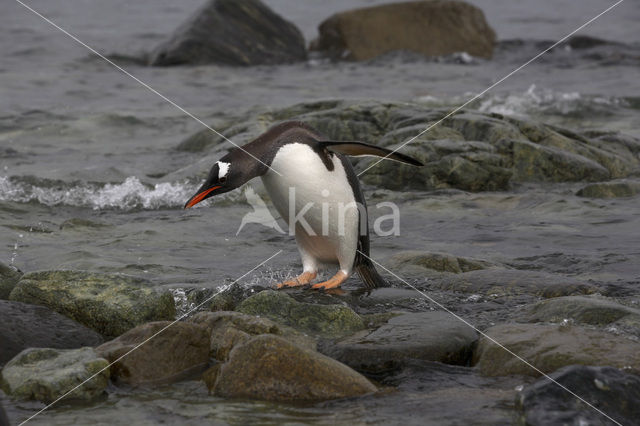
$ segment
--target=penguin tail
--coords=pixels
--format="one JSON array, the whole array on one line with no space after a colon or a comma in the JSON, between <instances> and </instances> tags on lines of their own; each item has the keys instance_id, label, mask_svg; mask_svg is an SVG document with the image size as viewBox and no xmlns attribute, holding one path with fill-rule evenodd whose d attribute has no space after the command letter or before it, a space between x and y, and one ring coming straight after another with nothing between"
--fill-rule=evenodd
<instances>
[{"instance_id":1,"label":"penguin tail","mask_svg":"<svg viewBox=\"0 0 640 426\"><path fill-rule=\"evenodd\" d=\"M366 262L363 262L357 265L355 268L360 277L365 284L368 289L383 287L388 287L389 285L386 280L383 279L374 266L370 261Z\"/></svg>"}]
</instances>

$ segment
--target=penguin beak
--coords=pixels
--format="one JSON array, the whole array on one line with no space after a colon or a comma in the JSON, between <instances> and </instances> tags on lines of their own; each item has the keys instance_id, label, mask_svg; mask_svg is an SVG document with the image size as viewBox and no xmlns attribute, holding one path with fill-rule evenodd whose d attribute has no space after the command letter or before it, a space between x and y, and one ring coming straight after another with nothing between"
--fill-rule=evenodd
<instances>
[{"instance_id":1,"label":"penguin beak","mask_svg":"<svg viewBox=\"0 0 640 426\"><path fill-rule=\"evenodd\" d=\"M212 195L211 193L217 189L221 188L221 186L214 186L212 187L203 189L202 187L193 197L191 197L184 206L184 210L190 208Z\"/></svg>"}]
</instances>

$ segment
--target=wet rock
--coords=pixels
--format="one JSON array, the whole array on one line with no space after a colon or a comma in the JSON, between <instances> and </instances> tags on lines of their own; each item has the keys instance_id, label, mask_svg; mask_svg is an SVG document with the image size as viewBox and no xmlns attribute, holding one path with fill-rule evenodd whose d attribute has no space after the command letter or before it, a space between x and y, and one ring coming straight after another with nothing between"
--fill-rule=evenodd
<instances>
[{"instance_id":1,"label":"wet rock","mask_svg":"<svg viewBox=\"0 0 640 426\"><path fill-rule=\"evenodd\" d=\"M334 59L367 60L393 50L406 50L420 53L426 56L439 56L462 52L475 56L491 58L496 36L486 21L483 12L475 6L459 1L412 1L408 2L382 5L337 13L320 24L319 29L319 38L312 43L312 49L324 51Z\"/></svg>"},{"instance_id":2,"label":"wet rock","mask_svg":"<svg viewBox=\"0 0 640 426\"><path fill-rule=\"evenodd\" d=\"M402 149L403 153L414 156L426 165L419 168L387 161L380 162L360 177L364 183L395 190L435 190L449 188L471 191L492 191L507 190L514 184L529 182L564 182L583 181L594 182L627 177L636 173L640 165L640 141L630 136L615 134L590 133L586 135L527 119L462 110L436 125ZM249 114L227 129L222 130L223 134L239 132L240 140L251 140L275 123L286 120L301 120L312 126L331 140L360 140L393 149L398 147L444 117L450 111L428 108L421 105L392 102L329 100L298 104L282 109ZM355 160L356 172L362 172L376 160L361 160ZM211 145L218 149L223 146L220 141L212 140Z\"/></svg>"},{"instance_id":3,"label":"wet rock","mask_svg":"<svg viewBox=\"0 0 640 426\"><path fill-rule=\"evenodd\" d=\"M103 223L82 218L72 218L65 221L58 227L62 230L76 230L85 231L88 229L98 229L110 226Z\"/></svg>"},{"instance_id":4,"label":"wet rock","mask_svg":"<svg viewBox=\"0 0 640 426\"><path fill-rule=\"evenodd\" d=\"M450 254L424 251L403 251L394 255L389 259L387 264L390 269L395 270L405 269L408 266L413 267L417 267L423 270L433 270L441 272L460 273L490 268L498 266L490 262L484 260L464 257L458 257Z\"/></svg>"},{"instance_id":5,"label":"wet rock","mask_svg":"<svg viewBox=\"0 0 640 426\"><path fill-rule=\"evenodd\" d=\"M488 270L479 270L443 277L433 282L431 287L442 290L479 294L495 297L506 297L526 294L540 297L549 298L572 295L592 294L598 292L598 287L578 280L562 276L535 271L500 269L490 269Z\"/></svg>"},{"instance_id":6,"label":"wet rock","mask_svg":"<svg viewBox=\"0 0 640 426\"><path fill-rule=\"evenodd\" d=\"M13 267L0 262L0 299L8 299L11 292L23 274L17 269Z\"/></svg>"},{"instance_id":7,"label":"wet rock","mask_svg":"<svg viewBox=\"0 0 640 426\"><path fill-rule=\"evenodd\" d=\"M393 318L376 330L361 332L330 345L323 352L359 371L369 373L379 373L397 368L407 361L415 359L465 365L471 357L472 346L477 339L477 334L474 330L446 312L432 311L428 312L404 314Z\"/></svg>"},{"instance_id":8,"label":"wet rock","mask_svg":"<svg viewBox=\"0 0 640 426\"><path fill-rule=\"evenodd\" d=\"M620 424L628 425L636 424L640 416L640 377L611 367L577 366L568 366L550 374L553 379L593 405ZM517 405L521 413L522 423L533 426L560 424L598 425L603 424L611 424L609 420L600 413L585 404L553 382L543 378L523 390L518 396Z\"/></svg>"},{"instance_id":9,"label":"wet rock","mask_svg":"<svg viewBox=\"0 0 640 426\"><path fill-rule=\"evenodd\" d=\"M210 334L210 355L220 361L226 361L230 352L236 345L246 342L254 335L267 334L278 335L302 348L313 350L317 349L315 339L298 332L292 328L278 324L268 319L235 312L221 311L217 312L201 312L192 317L189 321L206 327Z\"/></svg>"},{"instance_id":10,"label":"wet rock","mask_svg":"<svg viewBox=\"0 0 640 426\"><path fill-rule=\"evenodd\" d=\"M538 303L531 307L526 313L525 318L528 322L561 322L566 319L570 319L580 324L599 325L607 325L620 320L628 316L632 316L640 319L640 310L625 306L603 297L589 296L572 296L549 299Z\"/></svg>"},{"instance_id":11,"label":"wet rock","mask_svg":"<svg viewBox=\"0 0 640 426\"><path fill-rule=\"evenodd\" d=\"M629 369L633 372L640 372L640 343L606 332L567 325L513 324L503 324L488 328L486 334L545 373L549 373L565 366L574 364L585 365L606 365ZM536 376L540 374L485 337L482 337L472 358L482 374L489 376L497 376L515 374Z\"/></svg>"},{"instance_id":12,"label":"wet rock","mask_svg":"<svg viewBox=\"0 0 640 426\"><path fill-rule=\"evenodd\" d=\"M322 305L298 302L285 293L271 290L266 290L246 299L238 306L237 311L251 315L265 316L274 321L293 327L298 330L326 337L337 337L353 333L364 328L363 320L349 307L341 305Z\"/></svg>"},{"instance_id":13,"label":"wet rock","mask_svg":"<svg viewBox=\"0 0 640 426\"><path fill-rule=\"evenodd\" d=\"M577 191L576 195L589 198L612 198L631 197L640 194L640 181L636 180L621 180L617 181L590 184Z\"/></svg>"},{"instance_id":14,"label":"wet rock","mask_svg":"<svg viewBox=\"0 0 640 426\"><path fill-rule=\"evenodd\" d=\"M70 394L67 398L71 399L90 400L102 395L108 383L109 375L108 362L97 355L93 348L86 347L77 349L30 348L23 351L14 358L3 368L1 380L2 388L5 392L15 398L26 399L33 399L47 403L54 400L70 391L75 387L96 374L96 376Z\"/></svg>"},{"instance_id":15,"label":"wet rock","mask_svg":"<svg viewBox=\"0 0 640 426\"><path fill-rule=\"evenodd\" d=\"M80 271L43 271L25 274L10 294L10 300L42 305L47 307L101 333L106 337L115 337L138 325L149 321L175 319L175 304L170 292L157 292L148 281L123 275L111 274L102 274Z\"/></svg>"},{"instance_id":16,"label":"wet rock","mask_svg":"<svg viewBox=\"0 0 640 426\"><path fill-rule=\"evenodd\" d=\"M16 302L0 300L0 356L0 365L5 363L23 350L30 347L44 347L62 349L67 349L98 345L103 342L103 338L96 332L78 323L43 306L33 305Z\"/></svg>"},{"instance_id":17,"label":"wet rock","mask_svg":"<svg viewBox=\"0 0 640 426\"><path fill-rule=\"evenodd\" d=\"M376 392L376 387L364 377L343 364L319 353L303 349L278 336L266 334L254 337L233 349L228 361L205 377L207 385L213 394L224 397L282 401L301 400L325 400L350 397Z\"/></svg>"},{"instance_id":18,"label":"wet rock","mask_svg":"<svg viewBox=\"0 0 640 426\"><path fill-rule=\"evenodd\" d=\"M96 348L96 352L111 362L115 361L126 353L131 352L111 367L112 378L117 383L136 385L154 384L175 382L203 370L208 362L210 340L207 328L197 324L184 322L179 322L172 324L168 321L159 321L141 325L131 330L111 341L103 344ZM133 350L137 346L145 340L144 344Z\"/></svg>"},{"instance_id":19,"label":"wet rock","mask_svg":"<svg viewBox=\"0 0 640 426\"><path fill-rule=\"evenodd\" d=\"M213 63L231 65L251 65L288 63L305 60L306 56L305 40L298 28L278 15L258 0L210 0L177 29L169 39L155 48L150 57L150 65L161 66L188 64L204 64Z\"/></svg>"}]
</instances>

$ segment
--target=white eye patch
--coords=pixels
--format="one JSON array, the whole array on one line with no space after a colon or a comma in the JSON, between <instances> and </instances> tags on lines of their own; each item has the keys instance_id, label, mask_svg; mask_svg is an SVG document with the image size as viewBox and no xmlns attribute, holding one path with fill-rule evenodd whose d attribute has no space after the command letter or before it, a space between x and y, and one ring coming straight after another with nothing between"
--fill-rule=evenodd
<instances>
[{"instance_id":1,"label":"white eye patch","mask_svg":"<svg viewBox=\"0 0 640 426\"><path fill-rule=\"evenodd\" d=\"M226 176L228 173L230 167L230 163L223 162L221 161L217 161L219 169L218 178L221 179L222 177L226 177Z\"/></svg>"}]
</instances>

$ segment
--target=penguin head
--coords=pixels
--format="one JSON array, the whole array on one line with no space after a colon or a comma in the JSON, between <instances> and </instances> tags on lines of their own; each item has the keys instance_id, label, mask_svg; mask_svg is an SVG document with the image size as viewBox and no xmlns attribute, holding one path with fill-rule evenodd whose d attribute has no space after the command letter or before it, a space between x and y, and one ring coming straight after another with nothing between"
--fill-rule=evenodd
<instances>
[{"instance_id":1,"label":"penguin head","mask_svg":"<svg viewBox=\"0 0 640 426\"><path fill-rule=\"evenodd\" d=\"M184 207L185 209L189 208L210 197L230 191L242 185L246 181L240 178L240 173L234 170L231 158L227 155L215 163L211 169L207 178L204 183L192 197L187 202Z\"/></svg>"}]
</instances>

